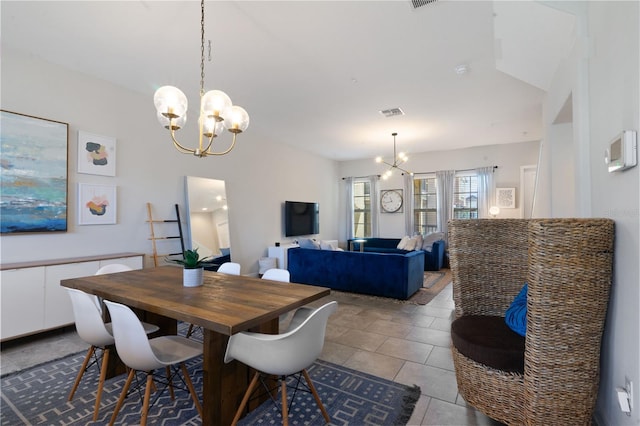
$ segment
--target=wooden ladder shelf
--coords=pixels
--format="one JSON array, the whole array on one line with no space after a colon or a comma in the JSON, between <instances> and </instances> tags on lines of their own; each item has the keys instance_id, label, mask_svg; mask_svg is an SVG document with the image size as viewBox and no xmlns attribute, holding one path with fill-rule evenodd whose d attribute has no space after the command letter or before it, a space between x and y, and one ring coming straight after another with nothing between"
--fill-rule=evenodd
<instances>
[{"instance_id":1,"label":"wooden ladder shelf","mask_svg":"<svg viewBox=\"0 0 640 426\"><path fill-rule=\"evenodd\" d=\"M151 203L147 203L148 222L150 226L150 236L149 238L152 242L152 249L153 251L152 256L155 267L159 266L159 258L167 256L182 256L185 249L182 226L178 204L175 204L176 219L154 219L152 213L152 207ZM175 239L180 239L181 251L167 254L159 254L156 242L158 240L172 240ZM154 228L154 224L177 224L178 235L162 236L156 236L156 231Z\"/></svg>"}]
</instances>

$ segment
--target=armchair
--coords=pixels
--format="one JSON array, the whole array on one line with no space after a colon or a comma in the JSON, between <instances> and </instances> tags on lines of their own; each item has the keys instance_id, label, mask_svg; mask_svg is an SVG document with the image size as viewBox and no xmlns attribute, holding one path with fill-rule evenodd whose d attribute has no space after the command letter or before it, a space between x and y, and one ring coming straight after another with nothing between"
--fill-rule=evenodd
<instances>
[{"instance_id":1,"label":"armchair","mask_svg":"<svg viewBox=\"0 0 640 426\"><path fill-rule=\"evenodd\" d=\"M529 220L507 219L482 219L478 220L453 220L449 222L449 247L456 318L452 324L452 352L459 392L468 403L494 419L507 424L590 424L598 392L600 348L611 284L614 228L613 221L606 219L551 219ZM518 335L503 324L505 312L526 281L528 285L525 338Z\"/></svg>"}]
</instances>

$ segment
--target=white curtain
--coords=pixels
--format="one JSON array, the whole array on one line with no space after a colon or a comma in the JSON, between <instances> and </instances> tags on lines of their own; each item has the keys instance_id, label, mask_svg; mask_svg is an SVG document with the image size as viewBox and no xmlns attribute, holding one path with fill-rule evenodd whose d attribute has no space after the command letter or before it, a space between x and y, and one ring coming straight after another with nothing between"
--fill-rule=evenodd
<instances>
[{"instance_id":1,"label":"white curtain","mask_svg":"<svg viewBox=\"0 0 640 426\"><path fill-rule=\"evenodd\" d=\"M379 237L379 194L378 187L379 175L370 175L368 177L370 185L371 224L371 237Z\"/></svg>"},{"instance_id":2,"label":"white curtain","mask_svg":"<svg viewBox=\"0 0 640 426\"><path fill-rule=\"evenodd\" d=\"M489 217L489 210L494 200L494 183L493 179L494 167L490 166L476 169L478 184L478 218L484 218Z\"/></svg>"},{"instance_id":3,"label":"white curtain","mask_svg":"<svg viewBox=\"0 0 640 426\"><path fill-rule=\"evenodd\" d=\"M455 175L455 170L448 170L446 171L437 171L436 176L437 214L437 226L439 231L444 233L445 238L445 242L448 242L448 220L453 217L453 194Z\"/></svg>"},{"instance_id":4,"label":"white curtain","mask_svg":"<svg viewBox=\"0 0 640 426\"><path fill-rule=\"evenodd\" d=\"M408 173L404 173L404 207L405 229L405 235L411 236L415 234L414 225L414 207L415 209L414 193L413 176Z\"/></svg>"},{"instance_id":5,"label":"white curtain","mask_svg":"<svg viewBox=\"0 0 640 426\"><path fill-rule=\"evenodd\" d=\"M348 177L344 179L346 202L346 238L351 239L354 237L353 232L354 213L353 190L353 177Z\"/></svg>"}]
</instances>

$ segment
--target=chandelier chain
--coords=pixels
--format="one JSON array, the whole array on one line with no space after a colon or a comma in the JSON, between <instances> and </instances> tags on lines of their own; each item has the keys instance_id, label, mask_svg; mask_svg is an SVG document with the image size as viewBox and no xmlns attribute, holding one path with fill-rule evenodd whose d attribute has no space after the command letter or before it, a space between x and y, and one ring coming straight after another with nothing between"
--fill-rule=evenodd
<instances>
[{"instance_id":1,"label":"chandelier chain","mask_svg":"<svg viewBox=\"0 0 640 426\"><path fill-rule=\"evenodd\" d=\"M204 0L201 0L201 65L200 94L201 98L204 94L204 79L205 75L204 66L204 44L205 36L204 31L205 33L204 22Z\"/></svg>"}]
</instances>

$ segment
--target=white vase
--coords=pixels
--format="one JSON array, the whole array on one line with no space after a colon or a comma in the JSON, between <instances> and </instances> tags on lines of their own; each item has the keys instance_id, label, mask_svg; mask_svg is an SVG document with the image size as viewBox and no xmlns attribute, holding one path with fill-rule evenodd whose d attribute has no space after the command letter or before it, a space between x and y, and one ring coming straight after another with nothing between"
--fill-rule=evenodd
<instances>
[{"instance_id":1,"label":"white vase","mask_svg":"<svg viewBox=\"0 0 640 426\"><path fill-rule=\"evenodd\" d=\"M189 269L183 268L183 285L186 287L195 287L203 285L203 274L204 268Z\"/></svg>"}]
</instances>

